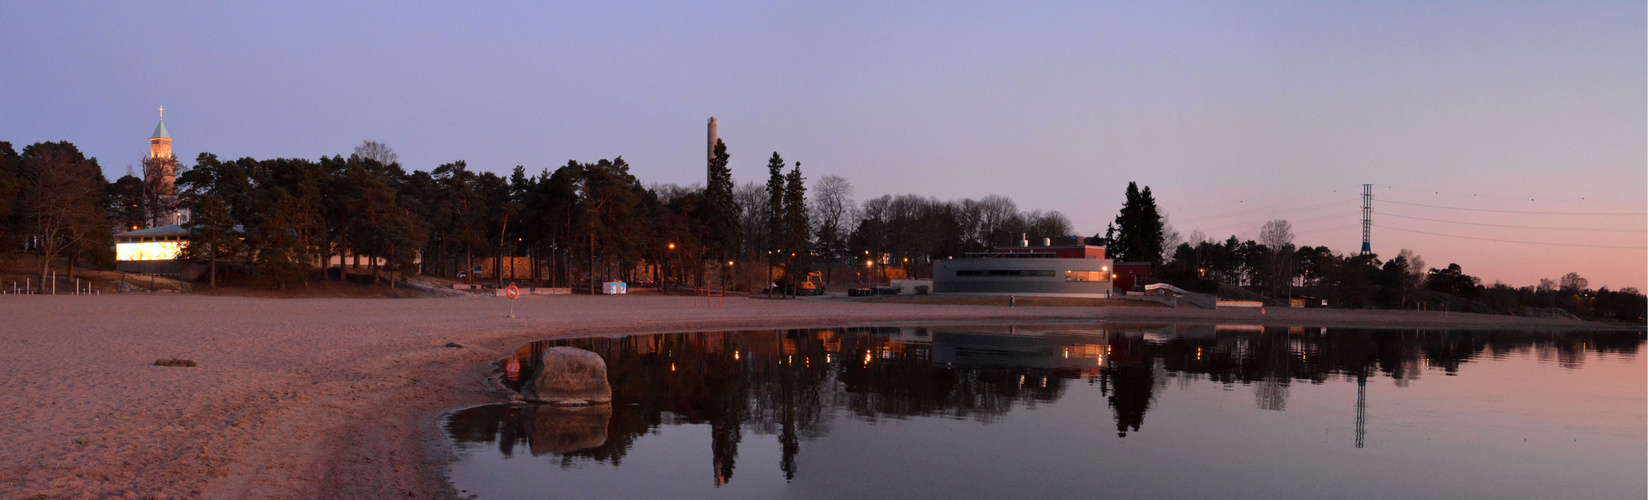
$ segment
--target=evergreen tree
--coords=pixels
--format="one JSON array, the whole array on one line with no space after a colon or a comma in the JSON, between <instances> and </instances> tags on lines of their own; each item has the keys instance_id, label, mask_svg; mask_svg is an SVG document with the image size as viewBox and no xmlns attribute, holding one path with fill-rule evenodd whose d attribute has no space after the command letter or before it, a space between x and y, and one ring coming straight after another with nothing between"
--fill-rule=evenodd
<instances>
[{"instance_id":1,"label":"evergreen tree","mask_svg":"<svg viewBox=\"0 0 1648 500\"><path fill-rule=\"evenodd\" d=\"M1107 256L1117 261L1150 262L1155 266L1159 266L1162 258L1164 237L1164 223L1150 189L1146 187L1141 191L1135 182L1130 182L1126 190L1124 205L1103 238L1094 237L1107 245Z\"/></svg>"},{"instance_id":2,"label":"evergreen tree","mask_svg":"<svg viewBox=\"0 0 1648 500\"><path fill-rule=\"evenodd\" d=\"M477 187L481 195L484 214L484 235L486 246L493 258L492 273L499 288L504 287L503 258L510 254L509 249L515 242L512 232L512 224L519 212L520 206L515 200L512 187L507 179L491 172L482 172L477 178ZM513 224L516 229L519 224Z\"/></svg>"},{"instance_id":3,"label":"evergreen tree","mask_svg":"<svg viewBox=\"0 0 1648 500\"><path fill-rule=\"evenodd\" d=\"M256 200L256 217L248 221L246 242L250 250L253 275L274 282L277 290L284 290L287 284L301 281L305 272L302 245L293 232L292 227L296 222L293 208L294 203L291 195L278 186L260 186Z\"/></svg>"},{"instance_id":4,"label":"evergreen tree","mask_svg":"<svg viewBox=\"0 0 1648 500\"><path fill-rule=\"evenodd\" d=\"M546 228L553 252L559 253L561 259L560 278L571 287L572 277L572 263L576 260L574 250L580 243L577 221L583 217L582 206L578 201L583 167L576 162L570 161L549 175L543 183Z\"/></svg>"},{"instance_id":5,"label":"evergreen tree","mask_svg":"<svg viewBox=\"0 0 1648 500\"><path fill-rule=\"evenodd\" d=\"M209 287L216 289L219 259L233 256L241 240L236 233L234 221L230 217L228 208L220 195L208 194L195 203L191 211L192 217L183 227L189 231L189 243L185 248L185 257L196 262L206 262L208 266Z\"/></svg>"},{"instance_id":6,"label":"evergreen tree","mask_svg":"<svg viewBox=\"0 0 1648 500\"><path fill-rule=\"evenodd\" d=\"M392 227L403 213L396 203L397 183L391 174L399 170L373 160L354 155L349 158L344 173L350 187L346 197L353 208L350 213L349 225L350 245L355 254L369 257L369 267L375 285L379 283L380 256L386 258L393 240Z\"/></svg>"},{"instance_id":7,"label":"evergreen tree","mask_svg":"<svg viewBox=\"0 0 1648 500\"><path fill-rule=\"evenodd\" d=\"M21 236L19 215L22 211L21 202L22 176L23 168L21 159L10 142L0 141L0 252L10 251Z\"/></svg>"},{"instance_id":8,"label":"evergreen tree","mask_svg":"<svg viewBox=\"0 0 1648 500\"><path fill-rule=\"evenodd\" d=\"M309 262L313 262L327 241L325 194L326 172L318 163L305 159L277 159L259 162L259 187L278 187L290 196L289 218L287 224L295 254L300 258L301 270L293 275L301 277L304 288L308 287Z\"/></svg>"},{"instance_id":9,"label":"evergreen tree","mask_svg":"<svg viewBox=\"0 0 1648 500\"><path fill-rule=\"evenodd\" d=\"M251 173L257 162L249 158L228 162L220 161L215 155L203 152L197 155L196 166L178 174L178 187L184 206L192 208L194 204L198 204L204 196L211 194L219 196L227 208L230 219L242 224L250 220L256 210L252 203L253 185Z\"/></svg>"},{"instance_id":10,"label":"evergreen tree","mask_svg":"<svg viewBox=\"0 0 1648 500\"><path fill-rule=\"evenodd\" d=\"M1479 296L1483 288L1480 279L1463 273L1461 266L1456 263L1450 263L1448 267L1440 270L1434 268L1429 271L1426 285L1429 290L1452 294L1460 297L1473 299Z\"/></svg>"},{"instance_id":11,"label":"evergreen tree","mask_svg":"<svg viewBox=\"0 0 1648 500\"><path fill-rule=\"evenodd\" d=\"M717 140L714 150L714 157L709 163L709 183L705 190L703 200L704 209L700 211L700 226L703 233L702 241L706 248L707 257L712 257L719 261L734 258L740 245L739 216L739 208L734 198L734 186L728 163L730 156L723 141Z\"/></svg>"},{"instance_id":12,"label":"evergreen tree","mask_svg":"<svg viewBox=\"0 0 1648 500\"><path fill-rule=\"evenodd\" d=\"M116 223L121 231L133 230L148 223L148 213L145 209L144 191L141 179L131 175L125 175L109 185L107 195L109 199L108 213L112 221Z\"/></svg>"},{"instance_id":13,"label":"evergreen tree","mask_svg":"<svg viewBox=\"0 0 1648 500\"><path fill-rule=\"evenodd\" d=\"M805 180L800 170L800 162L796 162L794 167L785 177L783 227L787 240L784 245L787 261L785 270L788 283L793 291L795 285L806 280L811 271L812 258L811 251L812 246L809 240L810 224L807 209Z\"/></svg>"},{"instance_id":14,"label":"evergreen tree","mask_svg":"<svg viewBox=\"0 0 1648 500\"><path fill-rule=\"evenodd\" d=\"M18 212L19 193L21 188L21 178L22 166L21 159L10 142L0 141L0 234L5 234L10 228L10 218Z\"/></svg>"},{"instance_id":15,"label":"evergreen tree","mask_svg":"<svg viewBox=\"0 0 1648 500\"><path fill-rule=\"evenodd\" d=\"M443 267L449 276L455 276L458 267L467 282L473 282L474 251L485 246L483 199L477 185L477 176L468 170L464 160L441 165L434 170L432 175L438 195L431 203L431 223L435 231ZM576 170L577 163L569 163ZM457 264L461 257L461 269Z\"/></svg>"},{"instance_id":16,"label":"evergreen tree","mask_svg":"<svg viewBox=\"0 0 1648 500\"><path fill-rule=\"evenodd\" d=\"M601 160L594 164L586 165L583 196L587 215L585 221L586 235L595 247L591 253L592 260L597 252L610 264L616 264L616 270L622 273L628 268L627 264L639 260L646 229L640 208L641 199L637 192L638 181L629 173L627 163L619 156L613 160ZM602 266L609 272L614 270L614 265Z\"/></svg>"},{"instance_id":17,"label":"evergreen tree","mask_svg":"<svg viewBox=\"0 0 1648 500\"><path fill-rule=\"evenodd\" d=\"M785 259L781 255L792 250L786 247L787 239L785 220L785 194L786 182L783 170L785 162L775 150L768 163L769 177L767 184L768 201L765 222L769 266L781 267Z\"/></svg>"}]
</instances>

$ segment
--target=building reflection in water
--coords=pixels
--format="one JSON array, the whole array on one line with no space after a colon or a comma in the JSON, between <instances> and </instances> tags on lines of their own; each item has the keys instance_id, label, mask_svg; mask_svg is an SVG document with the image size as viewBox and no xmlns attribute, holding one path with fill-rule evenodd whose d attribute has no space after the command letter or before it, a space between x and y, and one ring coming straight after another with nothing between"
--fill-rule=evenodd
<instances>
[{"instance_id":1,"label":"building reflection in water","mask_svg":"<svg viewBox=\"0 0 1648 500\"><path fill-rule=\"evenodd\" d=\"M517 389L545 348L568 345L594 351L605 359L614 394L612 406L578 411L540 407L481 406L453 414L446 426L456 441L494 443L506 457L523 444L531 456L557 455L564 467L586 460L619 465L636 440L662 426L696 424L710 427L713 482L718 486L733 480L743 434L776 435L782 452L779 467L787 481L798 474L796 458L806 441L826 435L838 414L866 421L936 417L991 422L1017 408L1057 402L1072 382L1097 385L1110 408L1118 437L1143 431L1146 415L1169 379L1252 386L1256 408L1285 412L1290 383L1320 384L1332 379L1360 382L1382 375L1402 387L1417 379L1426 368L1438 368L1450 376L1473 358L1529 352L1569 368L1581 366L1588 353L1635 353L1642 342L1636 333L1545 334L1521 332L1463 332L1224 326L1063 326L862 328L668 334L534 342L499 364L505 384ZM1364 400L1359 399L1355 412L1357 448L1362 446Z\"/></svg>"}]
</instances>

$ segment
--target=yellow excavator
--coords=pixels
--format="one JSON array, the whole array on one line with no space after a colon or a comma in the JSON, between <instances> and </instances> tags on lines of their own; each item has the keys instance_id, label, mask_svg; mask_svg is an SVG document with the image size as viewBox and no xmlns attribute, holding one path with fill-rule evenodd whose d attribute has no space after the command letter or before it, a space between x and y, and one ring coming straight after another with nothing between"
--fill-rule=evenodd
<instances>
[{"instance_id":1,"label":"yellow excavator","mask_svg":"<svg viewBox=\"0 0 1648 500\"><path fill-rule=\"evenodd\" d=\"M809 296L822 295L824 292L824 286L820 284L822 281L822 272L814 272L809 274L804 282L797 284L795 294L798 296Z\"/></svg>"}]
</instances>

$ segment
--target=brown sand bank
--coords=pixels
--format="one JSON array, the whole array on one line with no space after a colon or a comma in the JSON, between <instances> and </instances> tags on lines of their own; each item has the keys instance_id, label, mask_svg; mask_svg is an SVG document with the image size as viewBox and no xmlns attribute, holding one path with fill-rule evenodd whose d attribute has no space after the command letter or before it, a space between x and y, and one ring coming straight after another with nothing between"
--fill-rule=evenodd
<instances>
[{"instance_id":1,"label":"brown sand bank","mask_svg":"<svg viewBox=\"0 0 1648 500\"><path fill-rule=\"evenodd\" d=\"M492 362L529 340L600 333L762 328L896 321L1083 319L1136 322L1208 322L1428 328L1582 328L1607 326L1558 320L1399 311L1271 310L1205 310L1144 307L1018 307L865 303L830 299L759 300L731 297L720 307L703 307L691 296L527 297L515 303L516 319L507 319L509 301L496 298L408 299L275 299L164 294L89 297L0 296L0 449L0 498L408 498L453 497L442 476L449 453L436 421L442 410L507 399L487 382ZM196 367L154 367L156 359L195 360Z\"/></svg>"}]
</instances>

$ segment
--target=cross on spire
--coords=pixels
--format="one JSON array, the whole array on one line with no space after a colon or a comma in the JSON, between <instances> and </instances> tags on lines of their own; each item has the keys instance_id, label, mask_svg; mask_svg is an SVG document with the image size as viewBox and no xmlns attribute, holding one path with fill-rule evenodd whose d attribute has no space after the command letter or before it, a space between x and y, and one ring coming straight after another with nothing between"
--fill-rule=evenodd
<instances>
[{"instance_id":1,"label":"cross on spire","mask_svg":"<svg viewBox=\"0 0 1648 500\"><path fill-rule=\"evenodd\" d=\"M161 120L163 120L164 107L160 105L159 109L160 115L159 114Z\"/></svg>"}]
</instances>

